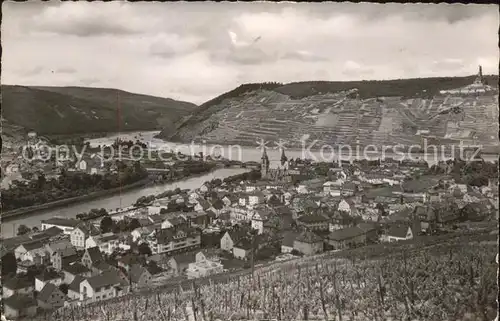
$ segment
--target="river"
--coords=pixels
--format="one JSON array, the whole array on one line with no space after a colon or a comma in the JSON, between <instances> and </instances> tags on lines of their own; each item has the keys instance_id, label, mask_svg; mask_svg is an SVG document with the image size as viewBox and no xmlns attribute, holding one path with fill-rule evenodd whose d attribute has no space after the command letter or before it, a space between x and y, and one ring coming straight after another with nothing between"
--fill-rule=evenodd
<instances>
[{"instance_id":1,"label":"river","mask_svg":"<svg viewBox=\"0 0 500 321\"><path fill-rule=\"evenodd\" d=\"M255 147L249 146L225 145L203 144L188 144L169 142L154 138L160 131L149 131L147 132L135 132L119 134L113 133L106 137L87 140L92 147L110 145L119 137L124 140L130 140L134 141L139 140L149 145L153 149L158 149L169 150L186 154L197 154L201 152L205 155L218 155L232 160L261 162L262 150L255 142ZM359 156L348 156L348 150L326 149L323 152L318 149L322 146L316 145L316 149L312 148L308 149L313 141L305 143L305 148L299 149L291 149L285 148L285 153L288 158L299 158L303 159L307 158L317 161L332 161L340 159L377 159L383 157L388 158L401 159L402 156L414 160L422 159L431 165L435 164L440 160L446 160L452 157L446 156L438 149L435 154L412 153L396 154L392 152L383 153L381 150L378 152L368 149L364 155L362 147L358 152L354 147L351 154ZM273 142L268 142L266 150L272 166L274 162L280 162L281 152ZM482 154L483 159L493 162L498 159L498 155L488 154Z\"/></svg>"},{"instance_id":2,"label":"river","mask_svg":"<svg viewBox=\"0 0 500 321\"><path fill-rule=\"evenodd\" d=\"M43 211L32 213L18 219L9 220L8 222L2 222L1 226L2 238L6 238L14 236L17 232L19 225L23 224L29 227L40 226L42 220L57 216L61 216L71 218L75 218L77 214L89 211L94 208L103 208L111 210L132 205L139 197L158 194L168 190L172 190L177 188L184 189L193 189L198 188L205 182L217 178L223 178L242 173L248 170L240 168L222 168L206 174L171 183L160 185L155 185L142 188L125 191L120 195L115 195L81 203L74 204L69 206Z\"/></svg>"}]
</instances>

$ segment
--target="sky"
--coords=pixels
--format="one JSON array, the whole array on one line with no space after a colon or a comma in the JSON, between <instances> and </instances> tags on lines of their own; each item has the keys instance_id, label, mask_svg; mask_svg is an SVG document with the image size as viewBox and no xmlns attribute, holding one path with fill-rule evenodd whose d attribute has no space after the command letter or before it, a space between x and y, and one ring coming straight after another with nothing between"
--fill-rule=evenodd
<instances>
[{"instance_id":1,"label":"sky","mask_svg":"<svg viewBox=\"0 0 500 321\"><path fill-rule=\"evenodd\" d=\"M498 74L498 36L499 14L497 5L322 3L202 3L116 2L3 2L2 7L2 84L60 86L81 86L115 88L133 92L188 101L200 104L244 83L269 81L290 82L313 80L339 81L447 76L467 76L476 73L480 63L485 74Z\"/></svg>"}]
</instances>

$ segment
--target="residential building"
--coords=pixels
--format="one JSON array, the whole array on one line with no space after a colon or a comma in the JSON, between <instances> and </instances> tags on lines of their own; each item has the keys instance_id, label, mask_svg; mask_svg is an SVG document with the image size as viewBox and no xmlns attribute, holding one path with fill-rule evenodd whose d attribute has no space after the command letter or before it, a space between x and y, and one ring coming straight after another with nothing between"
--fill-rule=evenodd
<instances>
[{"instance_id":1,"label":"residential building","mask_svg":"<svg viewBox=\"0 0 500 321\"><path fill-rule=\"evenodd\" d=\"M93 265L95 265L99 262L103 262L104 260L103 256L98 247L92 247L86 249L82 257L82 264L86 267L90 269Z\"/></svg>"},{"instance_id":2,"label":"residential building","mask_svg":"<svg viewBox=\"0 0 500 321\"><path fill-rule=\"evenodd\" d=\"M3 298L2 302L3 306L3 314L6 318L11 319L16 319L24 317L32 317L36 315L37 309L37 303L35 299L31 296L23 295L14 295L7 298Z\"/></svg>"},{"instance_id":3,"label":"residential building","mask_svg":"<svg viewBox=\"0 0 500 321\"><path fill-rule=\"evenodd\" d=\"M151 274L146 267L136 263L131 265L129 274L131 285L132 286L137 287L139 288L147 286L151 281L152 280L152 276Z\"/></svg>"},{"instance_id":4,"label":"residential building","mask_svg":"<svg viewBox=\"0 0 500 321\"><path fill-rule=\"evenodd\" d=\"M404 225L392 225L386 233L382 238L383 241L390 242L413 239L412 238L414 237L413 232L410 226Z\"/></svg>"},{"instance_id":5,"label":"residential building","mask_svg":"<svg viewBox=\"0 0 500 321\"><path fill-rule=\"evenodd\" d=\"M53 227L56 227L62 230L64 234L70 235L73 230L82 222L80 221L75 219L71 219L58 217L54 217L49 219L41 221L41 227L42 231L46 230Z\"/></svg>"},{"instance_id":6,"label":"residential building","mask_svg":"<svg viewBox=\"0 0 500 321\"><path fill-rule=\"evenodd\" d=\"M168 253L179 253L199 248L201 241L201 233L197 230L193 228L182 227L180 228L176 228L162 229L158 230L155 237L148 240L148 242L153 254Z\"/></svg>"},{"instance_id":7,"label":"residential building","mask_svg":"<svg viewBox=\"0 0 500 321\"><path fill-rule=\"evenodd\" d=\"M127 294L129 291L129 284L127 280L120 277L117 271L111 270L96 276L86 279L80 283L80 300L93 302L118 297Z\"/></svg>"},{"instance_id":8,"label":"residential building","mask_svg":"<svg viewBox=\"0 0 500 321\"><path fill-rule=\"evenodd\" d=\"M52 260L52 265L55 269L60 270L66 265L77 261L80 259L82 254L78 252L71 246L71 247L64 248L57 251L53 253L51 260Z\"/></svg>"},{"instance_id":9,"label":"residential building","mask_svg":"<svg viewBox=\"0 0 500 321\"><path fill-rule=\"evenodd\" d=\"M62 273L64 273L64 278L63 283L70 284L72 283L74 279L78 276L87 278L92 276L92 271L88 268L79 262L74 262L76 263L65 265L62 270Z\"/></svg>"},{"instance_id":10,"label":"residential building","mask_svg":"<svg viewBox=\"0 0 500 321\"><path fill-rule=\"evenodd\" d=\"M62 272L58 272L54 270L44 270L43 273L35 277L35 290L39 292L41 291L46 284L51 283L57 286L58 286L63 283L64 278L64 274Z\"/></svg>"},{"instance_id":11,"label":"residential building","mask_svg":"<svg viewBox=\"0 0 500 321\"><path fill-rule=\"evenodd\" d=\"M296 238L301 234L293 231L289 231L284 234L281 245L281 252L284 253L291 253L294 249L294 242Z\"/></svg>"},{"instance_id":12,"label":"residential building","mask_svg":"<svg viewBox=\"0 0 500 321\"><path fill-rule=\"evenodd\" d=\"M312 232L308 230L301 233L294 241L293 246L295 250L306 255L311 255L323 252L323 241L321 237Z\"/></svg>"},{"instance_id":13,"label":"residential building","mask_svg":"<svg viewBox=\"0 0 500 321\"><path fill-rule=\"evenodd\" d=\"M204 260L202 261L197 261L189 264L186 270L186 274L189 279L204 277L216 274L222 273L224 269L222 264L220 262L208 260Z\"/></svg>"},{"instance_id":14,"label":"residential building","mask_svg":"<svg viewBox=\"0 0 500 321\"><path fill-rule=\"evenodd\" d=\"M84 249L86 240L91 236L95 236L99 234L100 234L98 229L92 224L88 224L82 223L78 225L77 225L73 231L72 230L70 236L71 244L74 246L78 249Z\"/></svg>"},{"instance_id":15,"label":"residential building","mask_svg":"<svg viewBox=\"0 0 500 321\"><path fill-rule=\"evenodd\" d=\"M235 244L234 245L232 251L234 257L240 259L244 260L248 260L251 257L252 253L252 240L249 238L242 238Z\"/></svg>"},{"instance_id":16,"label":"residential building","mask_svg":"<svg viewBox=\"0 0 500 321\"><path fill-rule=\"evenodd\" d=\"M70 300L80 300L80 284L86 279L83 277L78 275L77 274L71 283L69 283L68 289L68 293L67 295Z\"/></svg>"},{"instance_id":17,"label":"residential building","mask_svg":"<svg viewBox=\"0 0 500 321\"><path fill-rule=\"evenodd\" d=\"M32 295L35 288L34 286L34 282L25 275L17 275L12 278L8 279L4 281L2 287L3 291L2 294L2 298L4 299L17 294L26 295Z\"/></svg>"},{"instance_id":18,"label":"residential building","mask_svg":"<svg viewBox=\"0 0 500 321\"><path fill-rule=\"evenodd\" d=\"M327 231L329 228L329 219L325 216L321 214L308 214L300 216L297 220L297 225L302 227L311 231Z\"/></svg>"},{"instance_id":19,"label":"residential building","mask_svg":"<svg viewBox=\"0 0 500 321\"><path fill-rule=\"evenodd\" d=\"M235 244L242 238L248 235L248 231L241 229L235 229L237 230L228 231L223 235L220 241L220 248L225 251L232 253L232 250Z\"/></svg>"},{"instance_id":20,"label":"residential building","mask_svg":"<svg viewBox=\"0 0 500 321\"><path fill-rule=\"evenodd\" d=\"M157 224L146 226L140 227L135 229L130 233L132 237L132 241L135 242L144 241L150 238L154 237L156 230L161 229L161 224L163 223L157 223Z\"/></svg>"},{"instance_id":21,"label":"residential building","mask_svg":"<svg viewBox=\"0 0 500 321\"><path fill-rule=\"evenodd\" d=\"M14 253L17 260L34 262L36 264L45 264L50 262L50 258L48 254L45 249L45 247L43 243L39 241L27 243L22 244L15 248Z\"/></svg>"},{"instance_id":22,"label":"residential building","mask_svg":"<svg viewBox=\"0 0 500 321\"><path fill-rule=\"evenodd\" d=\"M38 306L44 309L56 309L64 306L64 302L66 301L66 295L55 285L51 283L47 283L40 292L37 297Z\"/></svg>"},{"instance_id":23,"label":"residential building","mask_svg":"<svg viewBox=\"0 0 500 321\"><path fill-rule=\"evenodd\" d=\"M169 265L173 270L176 275L182 275L187 268L188 268L190 263L196 262L196 253L192 252L187 252L189 253L185 253L177 255L171 257L169 261Z\"/></svg>"},{"instance_id":24,"label":"residential building","mask_svg":"<svg viewBox=\"0 0 500 321\"><path fill-rule=\"evenodd\" d=\"M363 229L357 226L354 227L349 227L332 231L330 233L327 238L329 245L336 249L342 249L348 247L355 247L367 243L367 229Z\"/></svg>"}]
</instances>

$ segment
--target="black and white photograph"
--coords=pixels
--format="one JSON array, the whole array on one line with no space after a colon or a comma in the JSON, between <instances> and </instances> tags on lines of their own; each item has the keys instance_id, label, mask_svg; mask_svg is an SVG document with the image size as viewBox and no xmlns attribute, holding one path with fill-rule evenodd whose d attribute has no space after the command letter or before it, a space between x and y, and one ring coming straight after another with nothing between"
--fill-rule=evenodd
<instances>
[{"instance_id":1,"label":"black and white photograph","mask_svg":"<svg viewBox=\"0 0 500 321\"><path fill-rule=\"evenodd\" d=\"M323 2L169 2L3 1L1 25L1 321L498 321L499 141L499 4L430 4Z\"/></svg>"}]
</instances>

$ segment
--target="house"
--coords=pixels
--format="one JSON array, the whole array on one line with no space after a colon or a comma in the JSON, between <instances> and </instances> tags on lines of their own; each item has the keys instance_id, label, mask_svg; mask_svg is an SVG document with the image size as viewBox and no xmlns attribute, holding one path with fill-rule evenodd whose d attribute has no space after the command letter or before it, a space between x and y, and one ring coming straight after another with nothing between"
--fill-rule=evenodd
<instances>
[{"instance_id":1,"label":"house","mask_svg":"<svg viewBox=\"0 0 500 321\"><path fill-rule=\"evenodd\" d=\"M150 247L153 253L153 254L160 253L176 253L183 252L191 250L198 248L201 244L201 234L197 229L184 227L182 228L174 228L164 229L158 230L156 234L156 238L148 241Z\"/></svg>"},{"instance_id":2,"label":"house","mask_svg":"<svg viewBox=\"0 0 500 321\"><path fill-rule=\"evenodd\" d=\"M186 274L189 279L199 278L221 273L224 271L224 267L220 262L208 260L201 260L203 261L198 261L190 263L189 264L186 270Z\"/></svg>"},{"instance_id":3,"label":"house","mask_svg":"<svg viewBox=\"0 0 500 321\"><path fill-rule=\"evenodd\" d=\"M98 247L92 247L86 249L82 257L82 264L86 267L90 269L93 265L95 265L99 262L103 262L104 260L103 256Z\"/></svg>"},{"instance_id":4,"label":"house","mask_svg":"<svg viewBox=\"0 0 500 321\"><path fill-rule=\"evenodd\" d=\"M343 212L348 214L349 216L351 213L351 207L349 203L345 200L344 199L339 202L337 210L340 212Z\"/></svg>"},{"instance_id":5,"label":"house","mask_svg":"<svg viewBox=\"0 0 500 321\"><path fill-rule=\"evenodd\" d=\"M361 228L356 226L354 227L349 227L332 231L330 233L327 238L327 243L335 249L342 249L348 247L355 247L367 243L367 234L370 233L370 237L373 237L370 228Z\"/></svg>"},{"instance_id":6,"label":"house","mask_svg":"<svg viewBox=\"0 0 500 321\"><path fill-rule=\"evenodd\" d=\"M249 238L241 238L238 242L234 244L232 251L234 257L238 259L247 260L251 257L252 253L252 240Z\"/></svg>"},{"instance_id":7,"label":"house","mask_svg":"<svg viewBox=\"0 0 500 321\"><path fill-rule=\"evenodd\" d=\"M88 268L79 262L73 262L75 263L65 265L62 270L63 275L64 273L64 278L63 283L70 284L72 283L74 279L78 276L83 277L91 277L92 275L92 271Z\"/></svg>"},{"instance_id":8,"label":"house","mask_svg":"<svg viewBox=\"0 0 500 321\"><path fill-rule=\"evenodd\" d=\"M77 274L71 283L69 283L68 289L68 293L67 295L70 300L79 300L80 298L80 284L86 279L83 277L78 275Z\"/></svg>"},{"instance_id":9,"label":"house","mask_svg":"<svg viewBox=\"0 0 500 321\"><path fill-rule=\"evenodd\" d=\"M73 230L82 222L80 221L75 219L71 219L58 217L54 217L47 220L42 220L41 223L41 227L42 231L46 230L53 227L56 227L62 230L64 234L70 235Z\"/></svg>"},{"instance_id":10,"label":"house","mask_svg":"<svg viewBox=\"0 0 500 321\"><path fill-rule=\"evenodd\" d=\"M188 225L188 223L186 219L180 215L176 216L175 216L168 218L166 218L161 224L160 228L162 229L166 229L175 227L186 226Z\"/></svg>"},{"instance_id":11,"label":"house","mask_svg":"<svg viewBox=\"0 0 500 321\"><path fill-rule=\"evenodd\" d=\"M297 237L299 234L298 232L290 231L284 234L281 245L281 252L284 253L291 253L294 249L294 242Z\"/></svg>"},{"instance_id":12,"label":"house","mask_svg":"<svg viewBox=\"0 0 500 321\"><path fill-rule=\"evenodd\" d=\"M127 294L129 291L129 285L128 281L123 279L116 270L109 270L99 275L86 279L80 283L80 301L88 301L93 302L118 297Z\"/></svg>"},{"instance_id":13,"label":"house","mask_svg":"<svg viewBox=\"0 0 500 321\"><path fill-rule=\"evenodd\" d=\"M45 244L45 249L48 253L51 261L52 263L52 258L55 253L60 250L62 250L68 248L72 248L72 245L69 239L65 238L54 242L52 242Z\"/></svg>"},{"instance_id":14,"label":"house","mask_svg":"<svg viewBox=\"0 0 500 321\"><path fill-rule=\"evenodd\" d=\"M169 261L169 265L173 270L176 275L180 275L184 273L184 271L188 268L190 263L192 263L196 261L196 254L193 252L187 252L189 253L185 253L177 255L171 257Z\"/></svg>"},{"instance_id":15,"label":"house","mask_svg":"<svg viewBox=\"0 0 500 321\"><path fill-rule=\"evenodd\" d=\"M141 240L145 240L149 238L154 237L156 230L161 228L162 223L158 223L158 224L141 227L135 229L130 233L132 237L132 242L137 242Z\"/></svg>"},{"instance_id":16,"label":"house","mask_svg":"<svg viewBox=\"0 0 500 321\"><path fill-rule=\"evenodd\" d=\"M34 289L34 282L25 275L17 275L12 278L5 280L3 283L2 290L3 288L2 297L4 299L14 295L20 294L27 295L32 295Z\"/></svg>"},{"instance_id":17,"label":"house","mask_svg":"<svg viewBox=\"0 0 500 321\"><path fill-rule=\"evenodd\" d=\"M300 216L297 220L297 225L302 227L311 231L327 231L329 228L329 219L325 216L321 214L307 214L309 215L304 215Z\"/></svg>"},{"instance_id":18,"label":"house","mask_svg":"<svg viewBox=\"0 0 500 321\"><path fill-rule=\"evenodd\" d=\"M294 240L293 247L297 251L306 255L311 255L323 252L323 241L321 237L312 232L308 230L303 232Z\"/></svg>"},{"instance_id":19,"label":"house","mask_svg":"<svg viewBox=\"0 0 500 321\"><path fill-rule=\"evenodd\" d=\"M56 309L64 306L64 302L66 301L66 295L55 285L51 283L47 283L40 292L37 297L38 306L44 309Z\"/></svg>"},{"instance_id":20,"label":"house","mask_svg":"<svg viewBox=\"0 0 500 321\"><path fill-rule=\"evenodd\" d=\"M197 251L195 258L196 262L211 261L220 261L220 258L218 252L214 250L202 250L198 252Z\"/></svg>"},{"instance_id":21,"label":"house","mask_svg":"<svg viewBox=\"0 0 500 321\"><path fill-rule=\"evenodd\" d=\"M148 269L141 265L136 263L131 265L129 274L131 285L134 285L139 288L147 286L151 281L152 277L151 273L148 270Z\"/></svg>"},{"instance_id":22,"label":"house","mask_svg":"<svg viewBox=\"0 0 500 321\"><path fill-rule=\"evenodd\" d=\"M232 253L232 250L234 246L239 240L247 235L247 231L242 229L235 229L237 230L228 231L223 235L220 241L220 248L225 251Z\"/></svg>"},{"instance_id":23,"label":"house","mask_svg":"<svg viewBox=\"0 0 500 321\"><path fill-rule=\"evenodd\" d=\"M343 181L341 180L337 180L335 181L328 181L323 184L323 193L326 195L336 196L340 196L341 194L342 187Z\"/></svg>"},{"instance_id":24,"label":"house","mask_svg":"<svg viewBox=\"0 0 500 321\"><path fill-rule=\"evenodd\" d=\"M15 319L23 317L34 317L37 311L37 303L35 299L31 296L23 295L14 295L9 297L2 300L3 308L3 315L7 318L11 319Z\"/></svg>"},{"instance_id":25,"label":"house","mask_svg":"<svg viewBox=\"0 0 500 321\"><path fill-rule=\"evenodd\" d=\"M183 212L180 216L184 221L185 222L184 226L196 226L205 227L210 223L213 218L213 216L208 215L211 211L210 209L205 212ZM178 224L177 224L176 226L182 226Z\"/></svg>"},{"instance_id":26,"label":"house","mask_svg":"<svg viewBox=\"0 0 500 321\"><path fill-rule=\"evenodd\" d=\"M252 229L256 229L258 234L263 234L264 232L264 227L265 223L269 220L271 213L266 210L260 209L255 211L255 213L252 218L251 225Z\"/></svg>"},{"instance_id":27,"label":"house","mask_svg":"<svg viewBox=\"0 0 500 321\"><path fill-rule=\"evenodd\" d=\"M91 236L94 236L100 234L98 229L92 224L88 224L82 223L78 225L77 225L73 231L71 231L70 236L71 244L77 248L80 249L84 249L86 240Z\"/></svg>"},{"instance_id":28,"label":"house","mask_svg":"<svg viewBox=\"0 0 500 321\"><path fill-rule=\"evenodd\" d=\"M197 201L197 203L194 208L195 211L198 212L203 212L207 210L211 207L211 204L209 202L202 198L199 198Z\"/></svg>"},{"instance_id":29,"label":"house","mask_svg":"<svg viewBox=\"0 0 500 321\"><path fill-rule=\"evenodd\" d=\"M52 270L44 270L41 274L36 276L35 279L35 291L36 291L40 292L46 284L51 283L57 286L58 286L63 283L64 275L62 272L58 272L54 270L50 269Z\"/></svg>"},{"instance_id":30,"label":"house","mask_svg":"<svg viewBox=\"0 0 500 321\"><path fill-rule=\"evenodd\" d=\"M19 245L14 251L15 256L17 260L24 261L28 261L33 262L37 264L45 264L50 262L50 257L46 252L45 247L43 243L39 241L34 241L36 242L32 242Z\"/></svg>"},{"instance_id":31,"label":"house","mask_svg":"<svg viewBox=\"0 0 500 321\"><path fill-rule=\"evenodd\" d=\"M54 252L51 258L52 264L52 265L55 269L60 270L66 265L77 261L81 258L81 253L77 252L72 246L70 247L63 248Z\"/></svg>"},{"instance_id":32,"label":"house","mask_svg":"<svg viewBox=\"0 0 500 321\"><path fill-rule=\"evenodd\" d=\"M108 255L112 254L115 250L119 249L126 250L130 249L130 245L127 244L126 239L126 234L116 234L109 232L101 235L91 236L87 239L85 244L86 248L99 247L100 251Z\"/></svg>"},{"instance_id":33,"label":"house","mask_svg":"<svg viewBox=\"0 0 500 321\"><path fill-rule=\"evenodd\" d=\"M140 256L136 254L130 253L127 254L117 259L117 265L122 268L128 273L130 273L130 271L133 265L139 264L144 262L144 259Z\"/></svg>"},{"instance_id":34,"label":"house","mask_svg":"<svg viewBox=\"0 0 500 321\"><path fill-rule=\"evenodd\" d=\"M414 237L413 232L410 226L404 225L392 225L386 233L382 238L383 241L390 242L413 239L412 238Z\"/></svg>"}]
</instances>

